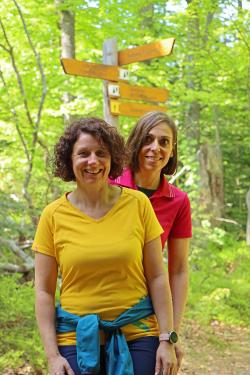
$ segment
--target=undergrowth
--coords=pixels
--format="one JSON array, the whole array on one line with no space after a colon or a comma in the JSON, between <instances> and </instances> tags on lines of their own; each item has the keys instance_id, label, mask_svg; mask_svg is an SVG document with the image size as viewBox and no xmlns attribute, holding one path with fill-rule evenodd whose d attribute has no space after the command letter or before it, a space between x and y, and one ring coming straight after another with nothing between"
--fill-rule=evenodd
<instances>
[{"instance_id":1,"label":"undergrowth","mask_svg":"<svg viewBox=\"0 0 250 375\"><path fill-rule=\"evenodd\" d=\"M207 235L204 239L205 247L193 247L190 257L190 287L188 307L186 313L188 318L195 319L201 324L208 324L214 321L223 322L229 325L239 325L246 326L250 324L249 296L250 294L249 273L250 263L250 249L245 242L235 241L229 234L218 228L214 228L212 235Z\"/></svg>"}]
</instances>

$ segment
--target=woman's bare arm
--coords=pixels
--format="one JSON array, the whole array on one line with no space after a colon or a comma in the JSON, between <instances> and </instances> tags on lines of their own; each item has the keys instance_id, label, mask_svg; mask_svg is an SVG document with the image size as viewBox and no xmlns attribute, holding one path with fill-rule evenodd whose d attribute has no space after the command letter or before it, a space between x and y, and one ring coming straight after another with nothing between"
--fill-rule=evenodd
<instances>
[{"instance_id":1,"label":"woman's bare arm","mask_svg":"<svg viewBox=\"0 0 250 375\"><path fill-rule=\"evenodd\" d=\"M55 258L38 252L35 253L35 284L36 300L35 304L37 321L49 366L50 375L62 374L75 375L65 358L60 355L58 348L56 336L55 321L55 295L57 279L57 264Z\"/></svg>"}]
</instances>

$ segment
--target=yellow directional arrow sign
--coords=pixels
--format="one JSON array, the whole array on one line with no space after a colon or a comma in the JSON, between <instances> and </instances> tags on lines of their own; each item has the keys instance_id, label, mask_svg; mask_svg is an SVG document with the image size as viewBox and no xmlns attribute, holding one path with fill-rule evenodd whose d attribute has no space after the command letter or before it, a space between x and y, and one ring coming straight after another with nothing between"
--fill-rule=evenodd
<instances>
[{"instance_id":1,"label":"yellow directional arrow sign","mask_svg":"<svg viewBox=\"0 0 250 375\"><path fill-rule=\"evenodd\" d=\"M62 58L61 61L65 74L70 74L80 76L96 78L113 81L118 81L118 79L128 79L128 74L126 74L127 70L121 69L117 66L113 66L102 64L93 63L66 58Z\"/></svg>"},{"instance_id":2,"label":"yellow directional arrow sign","mask_svg":"<svg viewBox=\"0 0 250 375\"><path fill-rule=\"evenodd\" d=\"M122 102L118 100L112 100L111 98L110 103L110 110L113 115L121 115L139 117L143 115L148 112L156 110L166 112L167 108L164 106L151 105L138 103L128 102Z\"/></svg>"},{"instance_id":3,"label":"yellow directional arrow sign","mask_svg":"<svg viewBox=\"0 0 250 375\"><path fill-rule=\"evenodd\" d=\"M109 84L109 96L112 97L118 97L126 99L137 100L157 102L165 102L168 98L169 94L168 90L161 88L144 87L140 86L134 86L127 84L123 82L119 82L118 84Z\"/></svg>"},{"instance_id":4,"label":"yellow directional arrow sign","mask_svg":"<svg viewBox=\"0 0 250 375\"><path fill-rule=\"evenodd\" d=\"M175 38L169 38L145 45L133 48L122 50L118 52L118 65L125 65L130 63L142 61L154 58L170 55L172 52L174 46Z\"/></svg>"}]
</instances>

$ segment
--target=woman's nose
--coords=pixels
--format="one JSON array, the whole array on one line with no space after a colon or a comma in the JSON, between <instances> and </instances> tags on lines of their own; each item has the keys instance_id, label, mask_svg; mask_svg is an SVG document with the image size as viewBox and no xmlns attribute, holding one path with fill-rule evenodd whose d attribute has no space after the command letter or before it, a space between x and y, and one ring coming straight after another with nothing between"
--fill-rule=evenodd
<instances>
[{"instance_id":1,"label":"woman's nose","mask_svg":"<svg viewBox=\"0 0 250 375\"><path fill-rule=\"evenodd\" d=\"M91 164L96 164L98 161L98 159L95 153L91 153L88 159L88 163Z\"/></svg>"},{"instance_id":2,"label":"woman's nose","mask_svg":"<svg viewBox=\"0 0 250 375\"><path fill-rule=\"evenodd\" d=\"M159 143L157 139L156 139L151 143L150 148L153 150L159 150Z\"/></svg>"}]
</instances>

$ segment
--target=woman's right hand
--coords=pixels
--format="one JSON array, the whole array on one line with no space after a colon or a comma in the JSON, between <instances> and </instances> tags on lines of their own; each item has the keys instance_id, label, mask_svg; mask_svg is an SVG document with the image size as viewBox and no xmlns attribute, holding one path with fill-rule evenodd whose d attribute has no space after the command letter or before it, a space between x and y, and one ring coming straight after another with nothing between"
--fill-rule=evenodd
<instances>
[{"instance_id":1,"label":"woman's right hand","mask_svg":"<svg viewBox=\"0 0 250 375\"><path fill-rule=\"evenodd\" d=\"M48 360L49 370L49 374L52 375L75 375L74 371L72 369L69 364L67 360L59 354L57 356L49 358Z\"/></svg>"},{"instance_id":2,"label":"woman's right hand","mask_svg":"<svg viewBox=\"0 0 250 375\"><path fill-rule=\"evenodd\" d=\"M156 355L155 375L177 375L177 361L175 352L173 344L171 344L165 341L161 341L158 348Z\"/></svg>"}]
</instances>

